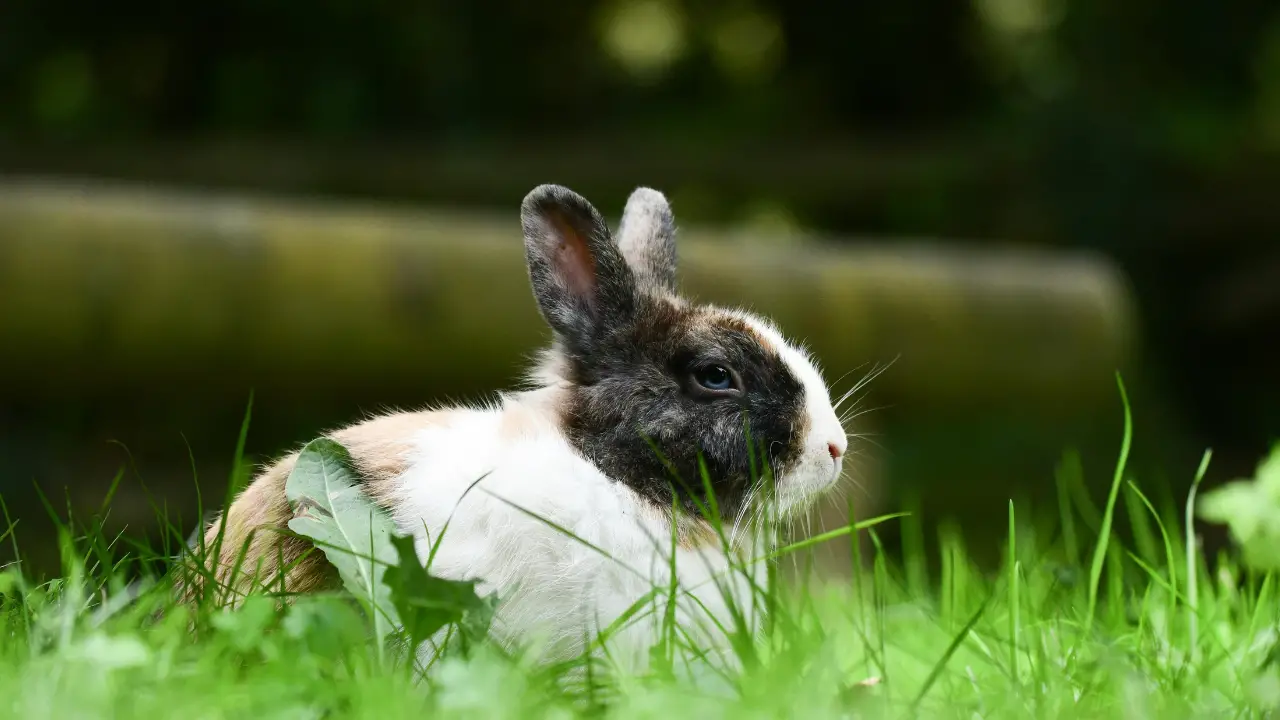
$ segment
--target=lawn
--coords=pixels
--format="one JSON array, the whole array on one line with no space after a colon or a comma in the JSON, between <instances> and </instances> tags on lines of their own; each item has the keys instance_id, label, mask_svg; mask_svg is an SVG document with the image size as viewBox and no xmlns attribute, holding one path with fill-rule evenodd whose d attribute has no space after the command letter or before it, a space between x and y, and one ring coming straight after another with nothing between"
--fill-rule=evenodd
<instances>
[{"instance_id":1,"label":"lawn","mask_svg":"<svg viewBox=\"0 0 1280 720\"><path fill-rule=\"evenodd\" d=\"M1041 528L1020 521L1011 503L1004 565L997 571L982 571L969 559L959 533L944 528L936 539L941 566L926 568L924 556L864 555L853 541L858 569L846 583L767 586L776 612L755 640L735 639L733 664L698 655L671 626L655 637L652 670L642 677L616 674L598 660L544 668L489 644L476 629L488 606L466 586L435 581L420 567L394 554L400 546L373 547L362 570L357 555L343 573L348 581L386 557L395 569L379 587L348 582L350 592L299 598L282 610L269 595L252 596L232 611L212 596L191 608L174 606L161 570L173 547L149 549L103 535L100 518L62 526L63 577L39 583L25 579L17 565L0 571L0 714L19 718L174 717L280 718L445 716L774 717L1266 717L1280 709L1280 611L1276 578L1280 508L1280 451L1260 467L1256 479L1160 508L1123 472L1130 436L1127 421L1113 483L1106 501L1093 506L1071 491L1082 481L1067 462L1059 473L1060 503L1057 523ZM404 636L386 632L385 617L395 616L418 637L444 627L456 639L425 668L397 651ZM1185 536L1194 514L1230 525L1238 550L1209 562ZM857 534L869 534L876 549L879 523L913 523L908 516L869 521L861 531L828 533L823 542L851 542ZM424 615L411 601L433 594L453 603ZM1120 513L1134 529L1130 542L1111 530ZM11 543L12 521L0 525L0 539Z\"/></svg>"}]
</instances>

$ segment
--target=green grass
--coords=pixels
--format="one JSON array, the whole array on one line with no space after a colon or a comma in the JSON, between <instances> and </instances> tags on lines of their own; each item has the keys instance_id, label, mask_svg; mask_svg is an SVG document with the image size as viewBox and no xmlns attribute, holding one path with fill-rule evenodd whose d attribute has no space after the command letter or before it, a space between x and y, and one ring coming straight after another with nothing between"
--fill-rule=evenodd
<instances>
[{"instance_id":1,"label":"green grass","mask_svg":"<svg viewBox=\"0 0 1280 720\"><path fill-rule=\"evenodd\" d=\"M1130 431L1129 423L1106 504L1094 510L1082 496L1078 462L1059 467L1060 521L1046 528L1021 523L1030 514L1010 504L1004 567L984 572L971 561L958 528L944 524L935 539L919 537L904 558L884 553L874 524L865 530L875 548L867 558L851 532L829 533L824 542L851 542L856 568L849 580L825 585L768 585L774 619L756 641L731 643L742 669L728 671L711 661L701 661L670 622L654 640L654 671L644 677L618 676L596 662L543 668L482 641L445 650L421 680L416 668L376 641L368 607L341 593L300 598L283 611L267 596L254 596L233 611L210 599L190 609L174 608L159 573L171 547L154 552L103 536L98 520L62 529L63 577L37 585L27 581L14 566L0 573L0 714L14 718L77 717L287 718L476 716L743 717L1263 717L1280 707L1280 605L1275 572L1246 568L1227 555L1210 564L1186 538L1194 502L1158 510L1124 471ZM412 620L412 589L408 584L391 588L401 620ZM125 591L125 574L157 580L131 601ZM1117 512L1129 519L1133 541L1124 544L1110 529ZM930 575L923 547L935 543L941 565ZM654 611L665 612L664 587L654 590ZM408 568L419 587L431 583L421 568Z\"/></svg>"}]
</instances>

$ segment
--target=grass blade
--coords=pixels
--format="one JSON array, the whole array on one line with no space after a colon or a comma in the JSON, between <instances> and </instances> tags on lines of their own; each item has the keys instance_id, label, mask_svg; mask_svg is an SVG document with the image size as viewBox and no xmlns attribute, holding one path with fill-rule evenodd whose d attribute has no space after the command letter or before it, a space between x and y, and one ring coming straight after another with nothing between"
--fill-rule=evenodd
<instances>
[{"instance_id":1,"label":"grass blade","mask_svg":"<svg viewBox=\"0 0 1280 720\"><path fill-rule=\"evenodd\" d=\"M1199 620L1198 575L1197 571L1198 561L1196 537L1194 525L1194 514L1196 494L1205 475L1212 457L1212 450L1206 450L1192 482L1185 508L1185 535L1186 575L1188 606L1189 650L1193 664L1199 661Z\"/></svg>"},{"instance_id":2,"label":"grass blade","mask_svg":"<svg viewBox=\"0 0 1280 720\"><path fill-rule=\"evenodd\" d=\"M1115 508L1124 474L1132 438L1132 421L1130 405L1123 381L1117 372L1116 379L1124 408L1124 433L1119 457L1102 519L1098 542L1093 557L1090 569L1086 626L1091 625L1095 616L1098 590L1111 539L1111 530Z\"/></svg>"},{"instance_id":3,"label":"grass blade","mask_svg":"<svg viewBox=\"0 0 1280 720\"><path fill-rule=\"evenodd\" d=\"M936 682L954 654L984 615L992 597L988 597L954 637L943 654L936 662L911 704L911 713L914 717L921 702Z\"/></svg>"}]
</instances>

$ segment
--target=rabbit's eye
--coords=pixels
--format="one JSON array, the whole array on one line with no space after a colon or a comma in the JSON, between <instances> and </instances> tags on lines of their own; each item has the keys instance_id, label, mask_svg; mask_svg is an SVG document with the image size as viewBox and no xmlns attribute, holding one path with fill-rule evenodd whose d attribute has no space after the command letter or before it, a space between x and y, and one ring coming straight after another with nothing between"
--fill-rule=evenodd
<instances>
[{"instance_id":1,"label":"rabbit's eye","mask_svg":"<svg viewBox=\"0 0 1280 720\"><path fill-rule=\"evenodd\" d=\"M710 365L693 370L694 380L704 389L717 392L727 391L733 389L734 383L734 378L732 373L721 365Z\"/></svg>"}]
</instances>

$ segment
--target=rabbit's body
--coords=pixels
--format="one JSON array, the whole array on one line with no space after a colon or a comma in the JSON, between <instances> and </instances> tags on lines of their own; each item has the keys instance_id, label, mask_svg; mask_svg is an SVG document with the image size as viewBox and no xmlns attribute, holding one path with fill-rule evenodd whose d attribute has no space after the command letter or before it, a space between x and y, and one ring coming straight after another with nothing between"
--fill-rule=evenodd
<instances>
[{"instance_id":1,"label":"rabbit's body","mask_svg":"<svg viewBox=\"0 0 1280 720\"><path fill-rule=\"evenodd\" d=\"M499 641L516 641L533 636L550 644L551 656L563 659L580 652L584 640L609 624L656 585L667 586L673 541L670 508L658 508L624 484L613 481L572 449L547 406L556 403L555 389L506 396L495 409L449 410L445 421L425 426L406 441L407 469L380 492L401 532L413 533L420 556L427 558L437 530L450 522L432 561L431 572L447 578L481 578L480 592L496 592L506 598L493 628ZM723 618L725 601L711 574L718 573L740 602L752 600L731 572L718 536L707 526L687 519L675 537L675 563L680 587L693 590L701 604ZM680 603L680 616L686 626L709 620L686 601ZM649 617L624 633L651 639ZM635 649L647 645L621 642L617 646Z\"/></svg>"},{"instance_id":2,"label":"rabbit's body","mask_svg":"<svg viewBox=\"0 0 1280 720\"><path fill-rule=\"evenodd\" d=\"M674 229L665 199L654 191L640 189L629 201L617 242L589 203L561 187L542 186L524 200L523 219L531 281L543 315L556 332L556 341L530 374L529 389L501 395L490 406L383 415L330 434L348 448L366 492L391 514L401 532L413 534L422 560L448 522L430 570L443 578L480 580L480 592L496 592L503 600L492 628L498 640L509 643L538 639L550 642L550 657L569 657L652 589L667 586L673 553L678 585L694 597L680 600L677 619L699 639L715 641L714 623L732 626L725 592L750 616L754 599L741 569L762 583L756 520L765 506L754 464L768 459L782 516L804 508L838 479L847 442L821 376L809 358L763 319L738 311L688 303L674 293ZM282 490L296 454L266 470L231 506L218 573L224 579L252 527L282 527L291 515ZM262 583L272 583L278 556L289 562L307 549L301 540L260 532L245 555L248 567L262 566ZM302 592L332 583L332 569L314 554L292 569L284 584ZM642 662L661 610L615 637L626 659ZM698 509L713 500L723 519L728 548ZM754 458L743 430L748 429L762 456ZM706 495L701 474L704 468L714 494Z\"/></svg>"}]
</instances>

